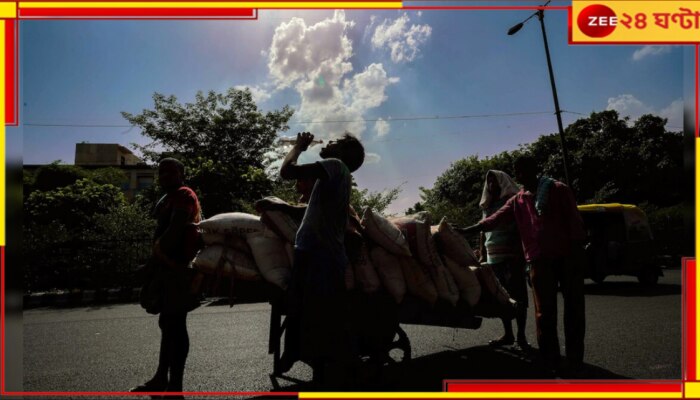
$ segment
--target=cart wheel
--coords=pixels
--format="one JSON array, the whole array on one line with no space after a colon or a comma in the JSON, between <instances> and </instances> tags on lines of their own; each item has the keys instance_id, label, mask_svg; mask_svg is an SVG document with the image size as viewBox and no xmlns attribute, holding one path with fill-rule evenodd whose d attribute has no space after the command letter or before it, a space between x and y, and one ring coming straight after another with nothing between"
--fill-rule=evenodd
<instances>
[{"instance_id":1,"label":"cart wheel","mask_svg":"<svg viewBox=\"0 0 700 400\"><path fill-rule=\"evenodd\" d=\"M397 328L394 340L389 347L386 354L387 363L406 363L410 361L412 357L412 353L410 341L404 330L398 325Z\"/></svg>"}]
</instances>

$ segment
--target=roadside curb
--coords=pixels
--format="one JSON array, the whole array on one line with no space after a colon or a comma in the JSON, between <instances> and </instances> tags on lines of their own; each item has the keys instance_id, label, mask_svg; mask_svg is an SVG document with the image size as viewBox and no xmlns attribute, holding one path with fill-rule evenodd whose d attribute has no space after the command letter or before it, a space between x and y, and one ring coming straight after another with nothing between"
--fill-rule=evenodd
<instances>
[{"instance_id":1,"label":"roadside curb","mask_svg":"<svg viewBox=\"0 0 700 400\"><path fill-rule=\"evenodd\" d=\"M62 308L91 305L131 303L139 301L141 287L136 288L126 287L124 288L114 288L91 290L82 290L43 292L32 293L23 295L23 309L29 309L41 307L51 307Z\"/></svg>"}]
</instances>

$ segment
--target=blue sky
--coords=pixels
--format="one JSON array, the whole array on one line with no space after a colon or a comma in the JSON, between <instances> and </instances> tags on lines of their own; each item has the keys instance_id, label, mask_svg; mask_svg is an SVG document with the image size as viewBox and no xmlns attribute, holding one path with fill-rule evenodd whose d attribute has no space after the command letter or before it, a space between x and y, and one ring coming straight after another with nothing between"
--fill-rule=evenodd
<instances>
[{"instance_id":1,"label":"blue sky","mask_svg":"<svg viewBox=\"0 0 700 400\"><path fill-rule=\"evenodd\" d=\"M257 21L22 21L20 27L21 128L10 131L10 136L23 135L23 160L25 164L47 163L59 159L72 164L75 142L118 143L146 142L136 128L44 127L31 124L78 125L128 125L119 111L137 112L152 105L152 92L176 95L182 101L191 101L198 90L224 90L233 86L251 86L263 111L289 105L298 110L286 135L307 129L326 139L347 129L360 135L369 154L366 165L355 174L359 185L377 191L403 184L403 192L390 210L399 213L418 200L418 186L430 186L451 163L469 155L489 156L535 140L539 135L557 131L541 33L537 19L532 19L516 36L506 36L508 28L530 15L529 11L331 11L260 11ZM547 11L546 21L561 109L582 114L613 108L633 119L648 111L669 118L668 128L681 131L683 90L682 47L620 46L568 46L566 11ZM407 121L402 118L489 115L501 115L484 118L435 118ZM565 126L582 116L571 113L563 113ZM501 114L541 112L545 113L507 117ZM313 151L303 159L315 160ZM322 122L303 125L299 121Z\"/></svg>"}]
</instances>

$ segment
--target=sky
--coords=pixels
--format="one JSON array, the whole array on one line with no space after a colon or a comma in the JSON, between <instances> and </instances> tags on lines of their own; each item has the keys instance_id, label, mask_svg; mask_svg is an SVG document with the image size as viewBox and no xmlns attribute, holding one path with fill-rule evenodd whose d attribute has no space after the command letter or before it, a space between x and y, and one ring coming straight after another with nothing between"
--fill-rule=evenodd
<instances>
[{"instance_id":1,"label":"sky","mask_svg":"<svg viewBox=\"0 0 700 400\"><path fill-rule=\"evenodd\" d=\"M474 11L332 10L291 11L261 10L257 21L20 21L20 127L8 131L8 138L22 137L24 164L43 164L58 160L73 164L75 144L82 141L95 143L146 144L147 140L121 117L120 111L135 113L153 106L152 93L174 94L181 102L192 102L197 91L224 91L231 87L249 87L263 112L290 105L296 112L284 137L307 129L325 141L348 130L361 138L367 150L365 165L354 174L359 187L379 191L399 186L403 189L388 211L399 214L419 200L419 187L430 187L451 163L471 155L487 157L535 140L538 136L558 131L541 32L537 19L533 17L517 35L506 36L507 29L531 15L527 10ZM646 112L668 118L668 130L683 130L683 47L668 46L568 46L566 11L550 10L544 14L564 126L595 111L614 109L633 120ZM318 145L302 157L302 162L318 160Z\"/></svg>"}]
</instances>

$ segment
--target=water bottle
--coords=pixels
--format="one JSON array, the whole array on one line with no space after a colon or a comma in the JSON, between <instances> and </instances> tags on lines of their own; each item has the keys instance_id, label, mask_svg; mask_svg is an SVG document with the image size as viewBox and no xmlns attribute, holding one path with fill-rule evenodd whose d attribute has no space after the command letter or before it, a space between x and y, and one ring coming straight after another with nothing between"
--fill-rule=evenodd
<instances>
[{"instance_id":1,"label":"water bottle","mask_svg":"<svg viewBox=\"0 0 700 400\"><path fill-rule=\"evenodd\" d=\"M296 144L297 137L295 136L283 136L278 138L278 143L284 145L292 145ZM310 144L310 146L312 145L321 144L324 142L320 139L313 139Z\"/></svg>"}]
</instances>

